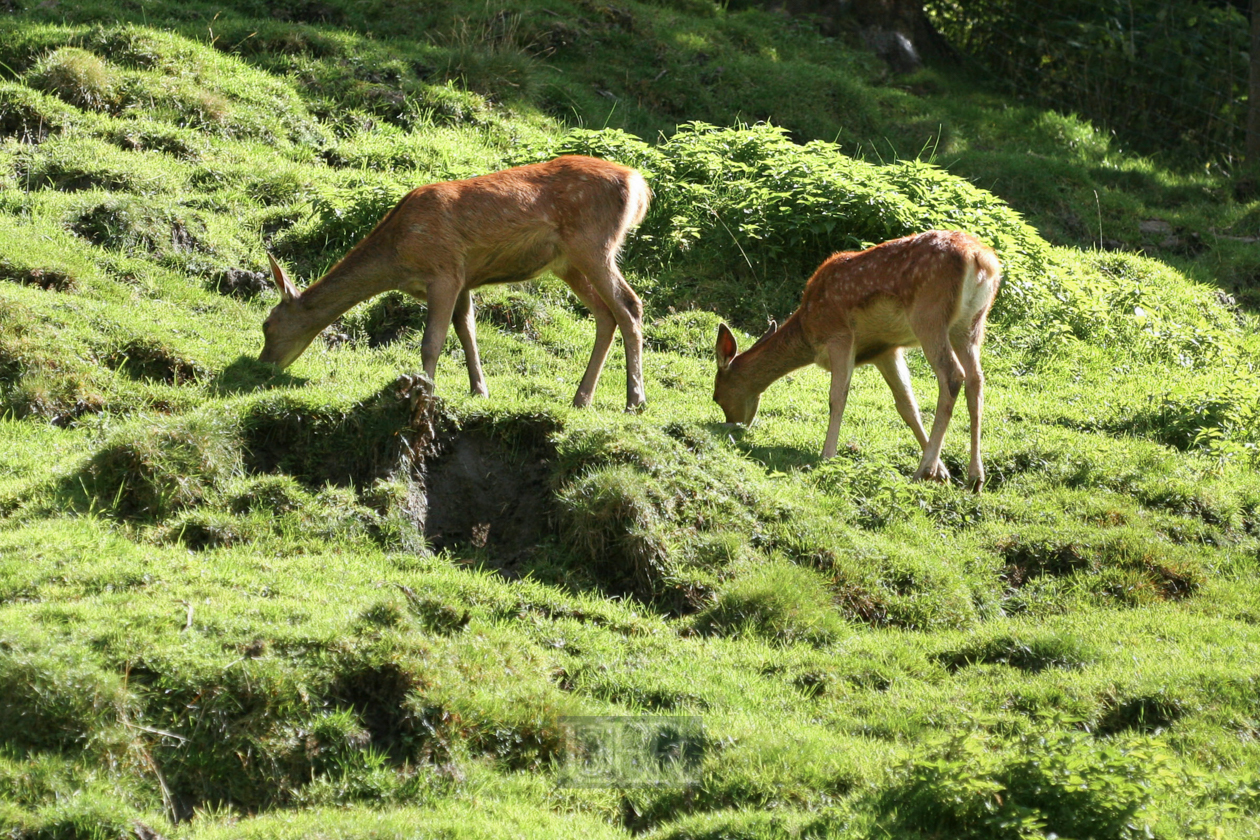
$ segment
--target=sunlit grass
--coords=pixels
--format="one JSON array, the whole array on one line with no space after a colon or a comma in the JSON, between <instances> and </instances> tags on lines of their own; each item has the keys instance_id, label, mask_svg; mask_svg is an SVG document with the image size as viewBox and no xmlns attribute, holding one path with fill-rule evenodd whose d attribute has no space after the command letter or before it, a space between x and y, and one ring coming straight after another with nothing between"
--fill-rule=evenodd
<instances>
[{"instance_id":1,"label":"sunlit grass","mask_svg":"<svg viewBox=\"0 0 1260 840\"><path fill-rule=\"evenodd\" d=\"M479 3L432 4L404 21L333 3L325 21L285 22L195 5L145 7L148 23L98 25L119 10L89 3L5 18L0 58L13 72L0 87L0 821L21 836L124 836L142 823L170 837L406 837L418 830L456 837L736 837L925 835L986 800L985 786L1006 778L1003 800L1053 811L1016 778L1024 761L1083 761L1077 812L1104 815L1135 802L1132 821L1162 837L1250 837L1257 831L1258 515L1255 314L1216 295L1255 269L1254 245L1226 238L1194 252L1190 233L1250 236L1255 208L1227 197L1221 178L1136 157L1081 119L1009 104L930 70L887 87L873 59L764 12L679 3L526 7L516 17ZM265 270L272 251L309 284L410 187L483 173L568 143L645 160L661 208L623 257L628 281L647 298L646 409L626 415L624 353L617 341L590 409L569 407L594 339L594 321L556 278L478 293L479 338L490 398L473 398L454 336L437 365L434 452L404 448L420 435L397 377L418 372L423 308L371 302L351 312L281 375L255 361L274 294ZM771 385L752 428L728 428L711 398L715 325L725 317L753 331L789 313L814 259L803 247L811 221L830 220L837 247L903 224L965 217L1000 240L1011 272L986 346L985 493L910 482L919 450L875 370L855 375L835 461L820 464L829 377L811 366ZM699 786L687 789L557 789L563 715L699 715L707 732ZM752 270L714 215L775 210L768 179L730 165L734 147L746 164L815 167L784 190L829 189L804 212L787 213ZM766 117L800 140L836 138L858 161L818 146L807 154L766 128L657 137L687 118L729 124ZM426 484L473 507L470 533L425 536ZM461 457L506 483L480 501L442 470ZM504 509L538 499L528 544L503 548ZM943 453L952 474L965 475L969 422L959 405ZM921 353L909 353L915 391L930 418L938 386ZM565 121L633 129L655 145L614 133L566 135ZM1184 245L1163 247L1138 225L1164 219ZM862 190L879 209L868 214L841 205ZM920 153L942 167L878 165ZM1095 250L1105 240L1148 255ZM1104 770L1131 774L1123 791Z\"/></svg>"}]
</instances>

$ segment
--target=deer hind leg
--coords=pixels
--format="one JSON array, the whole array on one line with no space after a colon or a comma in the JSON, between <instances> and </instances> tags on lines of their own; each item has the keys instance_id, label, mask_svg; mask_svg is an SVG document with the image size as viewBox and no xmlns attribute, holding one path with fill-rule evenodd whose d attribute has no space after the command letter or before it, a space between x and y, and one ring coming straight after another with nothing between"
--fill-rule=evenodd
<instances>
[{"instance_id":1,"label":"deer hind leg","mask_svg":"<svg viewBox=\"0 0 1260 840\"><path fill-rule=\"evenodd\" d=\"M570 260L574 267L584 275L598 296L611 312L621 333L625 347L627 378L627 410L636 409L645 403L642 369L642 321L643 309L641 301L624 279L615 263L615 249L609 242L600 247L589 249L600 256L587 260L571 252Z\"/></svg>"},{"instance_id":2,"label":"deer hind leg","mask_svg":"<svg viewBox=\"0 0 1260 840\"><path fill-rule=\"evenodd\" d=\"M432 382L436 382L436 371L438 360L455 313L460 295L467 293L462 290L462 283L457 281L448 283L439 282L429 282L427 297L428 306L425 327L421 345L422 366L426 375ZM468 314L471 318L471 304Z\"/></svg>"},{"instance_id":3,"label":"deer hind leg","mask_svg":"<svg viewBox=\"0 0 1260 840\"><path fill-rule=\"evenodd\" d=\"M822 453L822 459L834 458L838 449L839 430L845 409L854 365L854 346L852 336L846 333L838 336L831 341L827 347L832 376L829 394L829 425Z\"/></svg>"},{"instance_id":4,"label":"deer hind leg","mask_svg":"<svg viewBox=\"0 0 1260 840\"><path fill-rule=\"evenodd\" d=\"M617 328L617 322L611 310L582 272L570 266L560 274L562 279L593 314L596 324L596 334L591 356L586 370L573 399L573 406L578 407L587 407L591 402Z\"/></svg>"},{"instance_id":5,"label":"deer hind leg","mask_svg":"<svg viewBox=\"0 0 1260 840\"><path fill-rule=\"evenodd\" d=\"M966 335L954 338L953 345L964 370L966 398L969 412L971 437L970 446L970 461L968 471L968 485L975 492L980 492L986 479L981 454L981 430L984 401L984 376L980 360L980 350L983 337L983 314L978 329L974 328Z\"/></svg>"},{"instance_id":6,"label":"deer hind leg","mask_svg":"<svg viewBox=\"0 0 1260 840\"><path fill-rule=\"evenodd\" d=\"M912 389L910 375L905 361L903 348L899 347L871 361L877 368L892 391L896 408L899 414L912 431L921 449L927 449L928 438L922 425L918 405Z\"/></svg>"},{"instance_id":7,"label":"deer hind leg","mask_svg":"<svg viewBox=\"0 0 1260 840\"><path fill-rule=\"evenodd\" d=\"M938 400L931 434L919 465L913 477L917 480L927 479L945 482L949 481L949 473L940 459L945 434L949 424L958 393L964 382L964 371L950 343L947 329L939 328L919 334L921 345L936 375L938 383Z\"/></svg>"},{"instance_id":8,"label":"deer hind leg","mask_svg":"<svg viewBox=\"0 0 1260 840\"><path fill-rule=\"evenodd\" d=\"M479 358L474 317L474 306L471 294L468 290L464 290L457 296L453 314L453 324L464 352L466 365L469 377L471 393L476 396L487 396L488 392Z\"/></svg>"}]
</instances>

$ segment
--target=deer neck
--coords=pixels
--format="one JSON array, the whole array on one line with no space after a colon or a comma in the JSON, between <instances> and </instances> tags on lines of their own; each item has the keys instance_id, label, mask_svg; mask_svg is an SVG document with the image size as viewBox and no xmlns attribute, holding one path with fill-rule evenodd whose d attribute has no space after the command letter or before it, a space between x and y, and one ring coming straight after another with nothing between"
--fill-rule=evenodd
<instances>
[{"instance_id":1,"label":"deer neck","mask_svg":"<svg viewBox=\"0 0 1260 840\"><path fill-rule=\"evenodd\" d=\"M368 254L359 253L357 248L340 261L321 278L301 293L300 298L305 313L312 325L318 324L320 331L355 305L383 292L399 288L394 273L388 271Z\"/></svg>"},{"instance_id":2,"label":"deer neck","mask_svg":"<svg viewBox=\"0 0 1260 840\"><path fill-rule=\"evenodd\" d=\"M794 313L785 324L767 338L755 344L737 358L733 364L749 387L756 393L761 393L773 382L791 372L814 362L814 352L807 342L799 320Z\"/></svg>"}]
</instances>

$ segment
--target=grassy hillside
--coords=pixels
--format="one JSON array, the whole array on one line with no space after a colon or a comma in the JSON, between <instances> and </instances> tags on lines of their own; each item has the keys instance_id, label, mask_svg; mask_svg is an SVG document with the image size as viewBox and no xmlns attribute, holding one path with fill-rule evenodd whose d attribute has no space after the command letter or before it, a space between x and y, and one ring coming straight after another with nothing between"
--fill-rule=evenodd
<instances>
[{"instance_id":1,"label":"grassy hillside","mask_svg":"<svg viewBox=\"0 0 1260 840\"><path fill-rule=\"evenodd\" d=\"M12 837L721 837L1246 838L1260 833L1260 404L1257 296L1259 202L1237 200L1220 168L1132 156L1082 120L1003 101L950 72L892 79L854 44L768 12L725 10L707 1L406 4L293 3L135 4L25 4L0 16L0 824ZM433 401L414 387L423 307L392 294L347 312L284 374L257 363L262 321L277 298L264 273L269 250L303 283L315 279L411 187L568 153L594 154L640 167L656 197L622 264L647 305L646 411L625 415L619 346L590 410L568 408L595 330L584 308L555 279L480 293L477 313L490 399L469 398L457 341L447 343ZM934 227L964 227L991 243L1007 268L987 344L986 493L909 482L919 453L876 372L857 373L836 460L818 462L826 421L826 374L804 369L767 390L753 428L728 429L711 397L717 323L755 334L793 310L808 272L828 253ZM565 716L699 716L705 731L693 785L622 787L564 786ZM943 456L953 475L965 475L967 417L958 411ZM919 353L910 358L919 397L931 406L935 381Z\"/></svg>"}]
</instances>

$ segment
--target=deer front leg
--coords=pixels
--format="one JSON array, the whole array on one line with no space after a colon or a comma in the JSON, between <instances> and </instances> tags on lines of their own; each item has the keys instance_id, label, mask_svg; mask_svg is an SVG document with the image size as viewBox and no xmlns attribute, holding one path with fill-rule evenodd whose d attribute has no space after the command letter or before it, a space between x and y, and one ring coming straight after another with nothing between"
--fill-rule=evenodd
<instances>
[{"instance_id":1,"label":"deer front leg","mask_svg":"<svg viewBox=\"0 0 1260 840\"><path fill-rule=\"evenodd\" d=\"M436 371L438 360L454 315L458 300L462 290L457 282L446 283L430 282L427 295L428 306L424 333L421 344L422 365L427 378L436 384Z\"/></svg>"},{"instance_id":2,"label":"deer front leg","mask_svg":"<svg viewBox=\"0 0 1260 840\"><path fill-rule=\"evenodd\" d=\"M944 436L949 424L956 399L964 380L964 372L948 340L947 334L934 334L921 341L924 350L936 374L938 382L938 401L931 434L919 465L913 477L917 480L931 480L948 482L950 477L948 471L940 459Z\"/></svg>"},{"instance_id":3,"label":"deer front leg","mask_svg":"<svg viewBox=\"0 0 1260 840\"><path fill-rule=\"evenodd\" d=\"M896 408L900 416L910 428L922 450L927 448L928 438L923 428L917 402L912 389L910 375L905 361L903 348L898 347L886 354L877 358L873 362L892 391Z\"/></svg>"},{"instance_id":4,"label":"deer front leg","mask_svg":"<svg viewBox=\"0 0 1260 840\"><path fill-rule=\"evenodd\" d=\"M852 336L842 335L832 341L828 346L828 354L832 377L829 394L829 425L822 453L822 459L829 459L835 456L838 450L838 441L839 431L846 405L854 363Z\"/></svg>"},{"instance_id":5,"label":"deer front leg","mask_svg":"<svg viewBox=\"0 0 1260 840\"><path fill-rule=\"evenodd\" d=\"M464 290L457 296L453 314L453 324L464 352L466 365L469 377L471 393L476 396L488 397L488 391L479 359L479 353L477 345L473 303L470 291Z\"/></svg>"}]
</instances>

